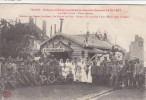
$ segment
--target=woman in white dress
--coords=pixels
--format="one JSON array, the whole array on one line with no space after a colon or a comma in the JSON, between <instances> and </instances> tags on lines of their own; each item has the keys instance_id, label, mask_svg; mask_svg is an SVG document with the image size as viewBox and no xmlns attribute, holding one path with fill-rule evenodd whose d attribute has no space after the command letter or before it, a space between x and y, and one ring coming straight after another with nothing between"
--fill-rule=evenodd
<instances>
[{"instance_id":1,"label":"woman in white dress","mask_svg":"<svg viewBox=\"0 0 146 100\"><path fill-rule=\"evenodd\" d=\"M91 61L90 64L88 68L88 74L87 81L88 83L92 83L92 80L91 69L93 65L93 63Z\"/></svg>"},{"instance_id":2,"label":"woman in white dress","mask_svg":"<svg viewBox=\"0 0 146 100\"><path fill-rule=\"evenodd\" d=\"M65 64L63 63L63 59L60 59L59 65L61 66L62 74L62 75L66 80L67 74L65 71L66 67L65 69Z\"/></svg>"},{"instance_id":3,"label":"woman in white dress","mask_svg":"<svg viewBox=\"0 0 146 100\"><path fill-rule=\"evenodd\" d=\"M73 81L76 81L76 66L74 61L72 61L71 64L71 69L73 76Z\"/></svg>"},{"instance_id":4,"label":"woman in white dress","mask_svg":"<svg viewBox=\"0 0 146 100\"><path fill-rule=\"evenodd\" d=\"M62 67L64 67L63 59L60 59L59 65Z\"/></svg>"},{"instance_id":5,"label":"woman in white dress","mask_svg":"<svg viewBox=\"0 0 146 100\"><path fill-rule=\"evenodd\" d=\"M86 69L86 65L84 61L81 61L81 82L87 82L87 78Z\"/></svg>"},{"instance_id":6,"label":"woman in white dress","mask_svg":"<svg viewBox=\"0 0 146 100\"><path fill-rule=\"evenodd\" d=\"M76 68L76 80L77 82L81 82L81 66L80 68L81 64L80 60L78 60Z\"/></svg>"},{"instance_id":7,"label":"woman in white dress","mask_svg":"<svg viewBox=\"0 0 146 100\"><path fill-rule=\"evenodd\" d=\"M65 70L68 76L71 66L71 62L70 64L69 59L67 59L65 63L65 67L66 65Z\"/></svg>"}]
</instances>

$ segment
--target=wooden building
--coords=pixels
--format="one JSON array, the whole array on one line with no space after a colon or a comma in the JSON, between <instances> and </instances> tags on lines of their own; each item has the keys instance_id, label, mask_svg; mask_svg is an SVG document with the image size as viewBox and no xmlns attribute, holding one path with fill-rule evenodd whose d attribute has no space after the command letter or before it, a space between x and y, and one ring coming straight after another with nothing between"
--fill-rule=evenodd
<instances>
[{"instance_id":1,"label":"wooden building","mask_svg":"<svg viewBox=\"0 0 146 100\"><path fill-rule=\"evenodd\" d=\"M75 35L67 35L62 33L58 33L56 34L50 38L46 40L41 44L40 49L41 53L46 55L53 54L57 59L76 58L85 58L89 57L90 58L94 56L96 54L106 54L111 50L114 45L107 41L100 40L94 35L96 34L91 34ZM120 49L122 48L118 47L117 46L118 50L122 50Z\"/></svg>"}]
</instances>

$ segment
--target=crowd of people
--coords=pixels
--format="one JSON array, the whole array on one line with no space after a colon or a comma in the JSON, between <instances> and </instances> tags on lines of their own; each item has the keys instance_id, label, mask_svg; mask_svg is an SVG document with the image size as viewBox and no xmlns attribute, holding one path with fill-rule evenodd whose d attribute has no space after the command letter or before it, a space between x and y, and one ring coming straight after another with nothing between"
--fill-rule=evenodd
<instances>
[{"instance_id":1,"label":"crowd of people","mask_svg":"<svg viewBox=\"0 0 146 100\"><path fill-rule=\"evenodd\" d=\"M68 58L64 64L62 59L61 59L59 64L60 64L63 74L65 71L64 77L67 77L68 72L72 72L73 76L73 81L76 82L90 83L95 85L99 85L110 86L114 88L114 89L118 89L123 87L128 88L141 88L143 85L145 81L145 69L138 59L134 61L130 61L126 60L124 62L122 61L114 61L112 62L108 61L106 57L105 57L103 61L100 60L100 57L97 58L99 59L91 61L79 59L74 61L74 60L69 62L69 60Z\"/></svg>"},{"instance_id":2,"label":"crowd of people","mask_svg":"<svg viewBox=\"0 0 146 100\"><path fill-rule=\"evenodd\" d=\"M121 61L111 61L113 62L108 61L106 56L102 62L98 56L98 59L94 60L85 59L79 58L81 59L65 59L67 60L60 59L60 61L56 61L58 60L54 58L44 58L37 61L33 60L24 60L21 58L12 59L11 57L7 58L8 59L2 58L0 60L0 73L1 79L2 81L3 77L9 76L13 76L14 78L18 76L18 72L26 73L26 75L31 73L32 76L39 76L42 83L46 81L44 80L49 80L50 83L54 83L58 76L62 77L64 83L73 83L71 84L78 83L84 83L96 85L102 85L112 87L115 89L119 89L124 87L127 88L140 88L144 85L145 79L145 69L138 59L134 61L127 61L129 60Z\"/></svg>"}]
</instances>

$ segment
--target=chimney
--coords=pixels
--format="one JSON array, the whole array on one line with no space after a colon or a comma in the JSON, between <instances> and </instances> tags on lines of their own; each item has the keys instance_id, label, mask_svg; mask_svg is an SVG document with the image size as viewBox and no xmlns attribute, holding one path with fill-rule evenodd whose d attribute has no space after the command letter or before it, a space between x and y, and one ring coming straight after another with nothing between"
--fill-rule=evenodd
<instances>
[{"instance_id":1,"label":"chimney","mask_svg":"<svg viewBox=\"0 0 146 100\"><path fill-rule=\"evenodd\" d=\"M139 36L137 35L135 35L135 40L136 42L139 38Z\"/></svg>"},{"instance_id":2,"label":"chimney","mask_svg":"<svg viewBox=\"0 0 146 100\"><path fill-rule=\"evenodd\" d=\"M46 35L46 22L47 21L43 20L42 31L43 29L43 36Z\"/></svg>"},{"instance_id":3,"label":"chimney","mask_svg":"<svg viewBox=\"0 0 146 100\"><path fill-rule=\"evenodd\" d=\"M54 24L54 34L56 34L56 24Z\"/></svg>"},{"instance_id":4,"label":"chimney","mask_svg":"<svg viewBox=\"0 0 146 100\"><path fill-rule=\"evenodd\" d=\"M50 33L50 37L52 37L52 24L51 26Z\"/></svg>"},{"instance_id":5,"label":"chimney","mask_svg":"<svg viewBox=\"0 0 146 100\"><path fill-rule=\"evenodd\" d=\"M60 19L60 33L62 33L62 29L63 21L65 19L61 18Z\"/></svg>"},{"instance_id":6,"label":"chimney","mask_svg":"<svg viewBox=\"0 0 146 100\"><path fill-rule=\"evenodd\" d=\"M29 24L33 24L34 22L34 21L32 17L30 17L29 20Z\"/></svg>"},{"instance_id":7,"label":"chimney","mask_svg":"<svg viewBox=\"0 0 146 100\"><path fill-rule=\"evenodd\" d=\"M86 42L88 42L88 40L90 33L88 30L86 33Z\"/></svg>"}]
</instances>

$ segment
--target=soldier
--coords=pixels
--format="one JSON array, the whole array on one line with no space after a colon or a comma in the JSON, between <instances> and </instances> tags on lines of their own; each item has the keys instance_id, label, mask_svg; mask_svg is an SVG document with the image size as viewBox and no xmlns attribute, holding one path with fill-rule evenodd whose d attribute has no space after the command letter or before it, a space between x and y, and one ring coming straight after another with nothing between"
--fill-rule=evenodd
<instances>
[{"instance_id":1,"label":"soldier","mask_svg":"<svg viewBox=\"0 0 146 100\"><path fill-rule=\"evenodd\" d=\"M102 62L99 69L100 78L99 76L100 85L103 85L105 83L104 80L104 73L105 75L104 70L104 64Z\"/></svg>"},{"instance_id":2,"label":"soldier","mask_svg":"<svg viewBox=\"0 0 146 100\"><path fill-rule=\"evenodd\" d=\"M137 88L142 88L145 82L145 71L144 73L145 68L142 66L140 67L139 78L139 87Z\"/></svg>"},{"instance_id":3,"label":"soldier","mask_svg":"<svg viewBox=\"0 0 146 100\"><path fill-rule=\"evenodd\" d=\"M113 87L114 85L114 72L113 68L114 70L115 64L116 63L112 61L111 64L111 68L112 70L111 70L110 83L110 87Z\"/></svg>"},{"instance_id":4,"label":"soldier","mask_svg":"<svg viewBox=\"0 0 146 100\"><path fill-rule=\"evenodd\" d=\"M139 79L140 69L142 66L140 62L139 63L139 58L136 62L134 70L134 76L133 74L134 78L134 83L135 87L139 87Z\"/></svg>"},{"instance_id":5,"label":"soldier","mask_svg":"<svg viewBox=\"0 0 146 100\"><path fill-rule=\"evenodd\" d=\"M116 61L115 65L113 69L114 81L114 89L119 89L120 87L120 74L121 68L119 64L119 61Z\"/></svg>"},{"instance_id":6,"label":"soldier","mask_svg":"<svg viewBox=\"0 0 146 100\"><path fill-rule=\"evenodd\" d=\"M105 75L106 79L106 82L109 87L110 84L110 79L111 75L112 67L110 62L107 62L106 73L106 77Z\"/></svg>"},{"instance_id":7,"label":"soldier","mask_svg":"<svg viewBox=\"0 0 146 100\"><path fill-rule=\"evenodd\" d=\"M122 72L122 80L124 84L124 85L127 89L128 85L128 80L127 73L129 65L127 60L125 60L125 64L123 65Z\"/></svg>"},{"instance_id":8,"label":"soldier","mask_svg":"<svg viewBox=\"0 0 146 100\"><path fill-rule=\"evenodd\" d=\"M66 82L70 84L73 83L73 75L71 70L70 69L69 73L66 78Z\"/></svg>"},{"instance_id":9,"label":"soldier","mask_svg":"<svg viewBox=\"0 0 146 100\"><path fill-rule=\"evenodd\" d=\"M103 66L107 67L107 61L108 63L107 58L108 57L104 57L104 59L102 63L103 63Z\"/></svg>"},{"instance_id":10,"label":"soldier","mask_svg":"<svg viewBox=\"0 0 146 100\"><path fill-rule=\"evenodd\" d=\"M93 65L91 69L92 81L92 82L95 86L97 83L98 72L95 60L93 63Z\"/></svg>"},{"instance_id":11,"label":"soldier","mask_svg":"<svg viewBox=\"0 0 146 100\"><path fill-rule=\"evenodd\" d=\"M133 74L134 68L134 64L131 60L129 63L129 66L127 72L128 77L128 81L129 85L128 83L128 88L132 88L133 86L134 81Z\"/></svg>"},{"instance_id":12,"label":"soldier","mask_svg":"<svg viewBox=\"0 0 146 100\"><path fill-rule=\"evenodd\" d=\"M98 84L101 85L102 80L101 75L102 77L102 70L101 72L102 67L101 69L102 65L102 63L100 63L100 67L99 65L97 69L99 70L97 70L98 72Z\"/></svg>"},{"instance_id":13,"label":"soldier","mask_svg":"<svg viewBox=\"0 0 146 100\"><path fill-rule=\"evenodd\" d=\"M107 71L107 61L105 65L105 61L102 65L102 74L103 72L102 80L103 82L102 83L103 85L107 85L107 80L106 82L107 78L106 75L107 77L106 69Z\"/></svg>"},{"instance_id":14,"label":"soldier","mask_svg":"<svg viewBox=\"0 0 146 100\"><path fill-rule=\"evenodd\" d=\"M100 57L97 58L97 64L96 62L97 68L97 83L99 86L99 72L101 64Z\"/></svg>"}]
</instances>

